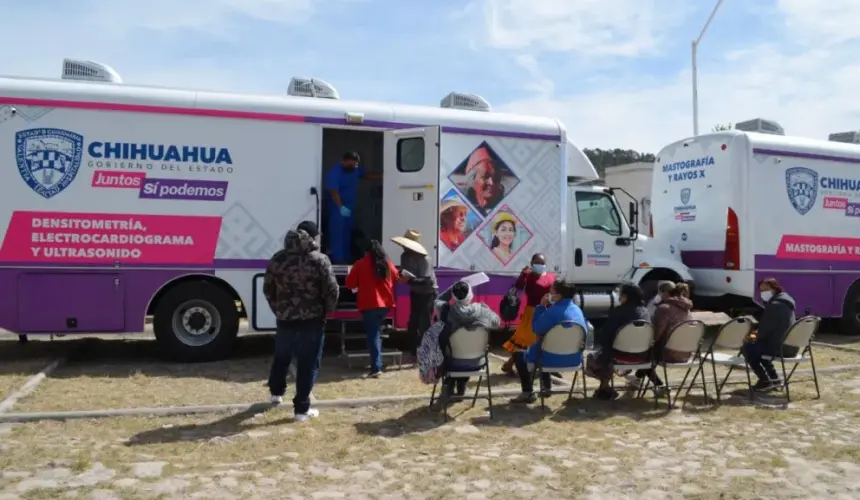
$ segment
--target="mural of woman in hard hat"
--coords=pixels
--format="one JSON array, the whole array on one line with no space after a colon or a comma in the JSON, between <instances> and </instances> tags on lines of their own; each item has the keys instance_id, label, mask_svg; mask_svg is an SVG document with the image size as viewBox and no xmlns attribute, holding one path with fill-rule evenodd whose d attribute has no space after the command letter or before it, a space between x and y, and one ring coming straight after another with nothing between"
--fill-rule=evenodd
<instances>
[{"instance_id":1,"label":"mural of woman in hard hat","mask_svg":"<svg viewBox=\"0 0 860 500\"><path fill-rule=\"evenodd\" d=\"M510 209L507 205L503 205L496 214L489 218L487 223L481 228L480 233L481 238L500 262L506 265L512 261L514 257L528 242L532 237L532 233Z\"/></svg>"}]
</instances>

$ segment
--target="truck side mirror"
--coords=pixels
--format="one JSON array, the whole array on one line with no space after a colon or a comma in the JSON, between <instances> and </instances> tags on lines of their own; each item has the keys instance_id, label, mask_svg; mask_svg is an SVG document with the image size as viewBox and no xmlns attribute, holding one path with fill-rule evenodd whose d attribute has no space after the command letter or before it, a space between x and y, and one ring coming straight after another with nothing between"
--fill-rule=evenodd
<instances>
[{"instance_id":1,"label":"truck side mirror","mask_svg":"<svg viewBox=\"0 0 860 500\"><path fill-rule=\"evenodd\" d=\"M635 202L631 201L629 204L629 215L628 219L631 225L630 231L631 237L635 237L638 233L638 212L637 207Z\"/></svg>"}]
</instances>

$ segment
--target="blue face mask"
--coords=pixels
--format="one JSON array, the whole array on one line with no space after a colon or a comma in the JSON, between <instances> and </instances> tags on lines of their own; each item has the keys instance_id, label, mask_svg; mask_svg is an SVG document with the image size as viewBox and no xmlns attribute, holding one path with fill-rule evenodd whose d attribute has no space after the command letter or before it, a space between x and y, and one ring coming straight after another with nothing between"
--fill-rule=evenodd
<instances>
[{"instance_id":1,"label":"blue face mask","mask_svg":"<svg viewBox=\"0 0 860 500\"><path fill-rule=\"evenodd\" d=\"M531 265L532 272L540 274L545 272L546 270L546 265L541 264Z\"/></svg>"}]
</instances>

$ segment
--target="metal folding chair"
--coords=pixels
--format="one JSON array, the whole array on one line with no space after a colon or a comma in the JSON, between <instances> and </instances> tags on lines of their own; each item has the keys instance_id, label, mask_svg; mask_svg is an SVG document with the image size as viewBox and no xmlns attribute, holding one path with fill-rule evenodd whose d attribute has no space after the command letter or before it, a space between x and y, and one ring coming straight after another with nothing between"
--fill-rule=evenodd
<instances>
[{"instance_id":1,"label":"metal folding chair","mask_svg":"<svg viewBox=\"0 0 860 500\"><path fill-rule=\"evenodd\" d=\"M455 371L445 370L442 377L434 384L430 400L431 408L436 399L437 386L442 385L440 392L444 390L445 384L449 379L479 377L472 400L472 408L477 402L482 381L486 379L488 405L490 418L493 418L493 407L491 381L489 367L489 331L485 328L479 327L473 330L461 328L454 332L450 338L450 349L445 361L445 367L453 367ZM442 398L444 418L448 420L448 410L450 398ZM464 367L469 367L465 370L458 371L456 370Z\"/></svg>"}]
</instances>

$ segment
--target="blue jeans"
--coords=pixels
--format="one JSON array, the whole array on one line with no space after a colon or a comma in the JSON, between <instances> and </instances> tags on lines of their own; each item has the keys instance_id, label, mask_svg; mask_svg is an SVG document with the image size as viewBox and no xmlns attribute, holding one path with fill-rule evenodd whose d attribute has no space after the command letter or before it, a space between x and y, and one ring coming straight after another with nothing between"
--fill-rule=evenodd
<instances>
[{"instance_id":1,"label":"blue jeans","mask_svg":"<svg viewBox=\"0 0 860 500\"><path fill-rule=\"evenodd\" d=\"M354 213L349 217L344 217L340 214L340 210L334 203L330 203L328 217L328 244L332 262L334 264L348 264L352 262L352 234L354 222ZM347 207L353 210L354 207Z\"/></svg>"},{"instance_id":2,"label":"blue jeans","mask_svg":"<svg viewBox=\"0 0 860 500\"><path fill-rule=\"evenodd\" d=\"M318 374L322 353L324 338L324 320L316 320L288 322L277 320L277 330L275 340L275 351L268 382L270 393L275 396L283 396L286 391L286 381L288 368L292 360L296 360L296 392L293 402L294 410L296 414L306 413L310 407L310 395Z\"/></svg>"},{"instance_id":3,"label":"blue jeans","mask_svg":"<svg viewBox=\"0 0 860 500\"><path fill-rule=\"evenodd\" d=\"M370 357L370 372L374 373L382 371L382 352L381 329L383 321L390 309L386 308L379 308L377 309L370 309L362 311L362 318L367 338L367 346Z\"/></svg>"}]
</instances>

